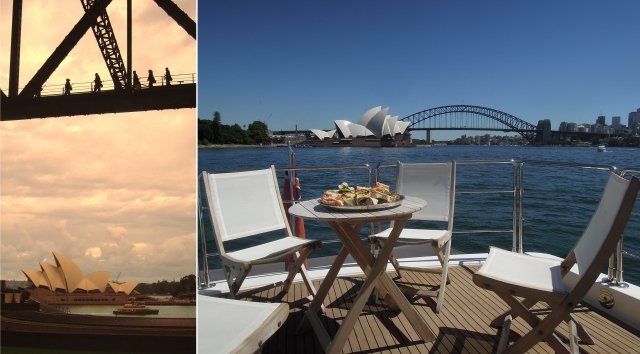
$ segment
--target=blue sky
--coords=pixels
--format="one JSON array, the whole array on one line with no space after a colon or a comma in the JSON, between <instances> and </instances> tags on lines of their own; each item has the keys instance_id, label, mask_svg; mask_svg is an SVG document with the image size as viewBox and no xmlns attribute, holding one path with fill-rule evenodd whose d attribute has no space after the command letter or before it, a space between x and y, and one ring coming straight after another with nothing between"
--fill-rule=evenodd
<instances>
[{"instance_id":1,"label":"blue sky","mask_svg":"<svg viewBox=\"0 0 640 354\"><path fill-rule=\"evenodd\" d=\"M271 130L318 129L333 129L333 120L342 119L356 122L363 113L375 106L390 107L389 114L403 117L426 109L453 104L466 104L495 108L534 124L540 119L551 119L553 129L558 129L560 122L593 123L601 113L611 125L611 116L619 116L626 125L628 113L640 109L640 1L359 1L242 1L218 0L198 2L198 118L210 119L215 111L220 111L223 124L247 125L256 120L266 121ZM434 132L434 140L459 137L463 132Z\"/></svg>"}]
</instances>

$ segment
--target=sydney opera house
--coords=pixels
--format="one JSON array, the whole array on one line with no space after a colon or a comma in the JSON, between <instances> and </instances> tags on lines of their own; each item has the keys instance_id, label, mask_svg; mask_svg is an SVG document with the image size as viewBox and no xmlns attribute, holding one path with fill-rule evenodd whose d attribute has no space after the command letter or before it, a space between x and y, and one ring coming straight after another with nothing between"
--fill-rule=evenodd
<instances>
[{"instance_id":1,"label":"sydney opera house","mask_svg":"<svg viewBox=\"0 0 640 354\"><path fill-rule=\"evenodd\" d=\"M335 120L334 123L336 129L327 131L316 129L310 129L313 134L319 139L318 146L381 146L398 147L403 146L408 147L412 146L411 135L406 131L410 122L398 121L398 116L391 116L387 114L389 107L383 109L379 106L371 109L362 115L358 122L354 123L344 120Z\"/></svg>"},{"instance_id":2,"label":"sydney opera house","mask_svg":"<svg viewBox=\"0 0 640 354\"><path fill-rule=\"evenodd\" d=\"M118 283L109 281L110 272L104 271L94 272L85 276L77 265L67 257L52 251L56 265L40 262L40 270L22 269L22 271L34 287L30 289L31 298L54 304L70 304L113 303L125 303L139 282Z\"/></svg>"}]
</instances>

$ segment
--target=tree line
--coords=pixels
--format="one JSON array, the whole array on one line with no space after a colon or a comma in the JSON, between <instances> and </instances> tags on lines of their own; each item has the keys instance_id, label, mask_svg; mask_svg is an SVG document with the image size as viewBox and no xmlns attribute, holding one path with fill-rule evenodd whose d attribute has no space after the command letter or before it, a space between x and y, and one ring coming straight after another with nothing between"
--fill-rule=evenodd
<instances>
[{"instance_id":1,"label":"tree line","mask_svg":"<svg viewBox=\"0 0 640 354\"><path fill-rule=\"evenodd\" d=\"M195 275L191 274L183 277L178 281L172 281L170 282L166 280L158 281L150 284L146 283L141 283L136 286L135 290L141 294L149 295L154 294L165 294L169 293L174 297L180 293L192 293L196 292L196 279Z\"/></svg>"},{"instance_id":2,"label":"tree line","mask_svg":"<svg viewBox=\"0 0 640 354\"><path fill-rule=\"evenodd\" d=\"M222 124L220 112L214 112L212 120L198 118L198 145L225 144L256 145L266 145L271 144L271 139L268 134L268 128L265 122L255 121L247 126L245 130L237 124L229 125Z\"/></svg>"}]
</instances>

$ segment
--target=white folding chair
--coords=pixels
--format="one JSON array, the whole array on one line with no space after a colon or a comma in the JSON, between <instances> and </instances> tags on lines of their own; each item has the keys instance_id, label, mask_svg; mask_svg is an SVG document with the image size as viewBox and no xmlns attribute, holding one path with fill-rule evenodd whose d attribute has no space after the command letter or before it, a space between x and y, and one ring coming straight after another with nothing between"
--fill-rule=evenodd
<instances>
[{"instance_id":1,"label":"white folding chair","mask_svg":"<svg viewBox=\"0 0 640 354\"><path fill-rule=\"evenodd\" d=\"M427 206L421 210L413 214L411 220L437 221L446 223L446 229L435 230L431 229L416 229L404 228L396 244L413 245L431 244L441 264L441 268L420 268L405 266L401 266L393 254L389 257L399 277L402 277L402 270L407 270L430 273L442 274L442 279L439 289L434 291L420 290L404 287L403 291L408 294L420 296L431 296L438 297L435 312L439 313L443 305L446 285L449 281L448 268L452 236L455 195L456 161L450 162L416 163L404 163L398 162L396 178L396 193L421 198L427 201ZM370 242L383 246L385 239L390 235L391 227L370 237Z\"/></svg>"},{"instance_id":2,"label":"white folding chair","mask_svg":"<svg viewBox=\"0 0 640 354\"><path fill-rule=\"evenodd\" d=\"M245 301L225 299L198 295L198 338L198 353L241 354L259 353L265 343L282 325L289 316L289 306L285 303L274 304L270 303L258 303Z\"/></svg>"},{"instance_id":3,"label":"white folding chair","mask_svg":"<svg viewBox=\"0 0 640 354\"><path fill-rule=\"evenodd\" d=\"M274 169L272 165L270 169L230 173L211 173L204 171L201 175L209 208L209 213L214 228L215 236L225 276L229 285L230 297L234 299L240 297L239 292L243 282L253 265L268 263L293 255L295 262L284 282L279 282L271 286L283 285L283 294L288 291L296 274L300 273L309 291L310 296L315 296L316 291L308 276L304 261L313 250L321 248L321 241L300 238L293 236L286 218ZM256 244L256 239L250 247L231 252L225 251L225 242L245 238L277 230L282 230L284 237L268 242ZM232 272L238 272L234 280ZM252 242L246 239L247 243Z\"/></svg>"},{"instance_id":4,"label":"white folding chair","mask_svg":"<svg viewBox=\"0 0 640 354\"><path fill-rule=\"evenodd\" d=\"M594 344L593 339L571 313L594 284L620 240L634 205L640 184L640 180L634 176L630 181L611 173L598 206L584 232L572 250L564 260L559 260L534 256L492 248L483 266L473 276L473 280L476 285L495 293L512 308L492 321L491 326L504 326L497 352L514 353L524 353L543 339L556 353L578 353L578 337L586 344ZM511 321L517 317L522 317L533 329L507 348ZM579 279L571 291L566 290L563 278L576 263L578 267ZM562 342L555 332L555 328L563 321L569 322L570 346ZM552 310L542 321L530 308L540 301L547 303Z\"/></svg>"}]
</instances>

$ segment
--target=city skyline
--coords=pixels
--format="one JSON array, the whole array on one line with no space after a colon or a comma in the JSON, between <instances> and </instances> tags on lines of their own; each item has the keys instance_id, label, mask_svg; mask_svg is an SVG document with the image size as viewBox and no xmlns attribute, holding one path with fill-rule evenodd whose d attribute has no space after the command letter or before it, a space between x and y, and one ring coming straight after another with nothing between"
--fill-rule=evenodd
<instances>
[{"instance_id":1,"label":"city skyline","mask_svg":"<svg viewBox=\"0 0 640 354\"><path fill-rule=\"evenodd\" d=\"M628 1L611 4L589 1L520 3L506 2L407 2L391 5L378 2L324 2L320 4L277 2L266 4L220 1L199 4L199 15L217 20L199 24L199 119L210 119L215 111L220 112L223 124L246 125L256 120L265 121L271 130L285 130L319 128L327 130L334 127L318 125L337 120L355 121L371 106L387 107L401 118L429 108L458 104L476 105L503 111L535 125L539 120L550 119L555 130L561 121L592 122L600 115L625 117L640 106L640 89L637 84L640 69L635 60L640 52L634 37L636 18L640 4ZM459 136L458 132L435 132L434 139L443 141L449 136Z\"/></svg>"}]
</instances>

